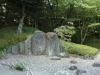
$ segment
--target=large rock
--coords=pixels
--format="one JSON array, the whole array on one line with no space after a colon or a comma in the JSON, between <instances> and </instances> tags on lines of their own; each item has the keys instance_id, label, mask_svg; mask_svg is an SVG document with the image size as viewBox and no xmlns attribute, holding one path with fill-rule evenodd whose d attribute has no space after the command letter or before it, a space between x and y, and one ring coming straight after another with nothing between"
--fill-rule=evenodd
<instances>
[{"instance_id":1,"label":"large rock","mask_svg":"<svg viewBox=\"0 0 100 75\"><path fill-rule=\"evenodd\" d=\"M12 50L11 46L6 52L7 54L11 54Z\"/></svg>"},{"instance_id":2,"label":"large rock","mask_svg":"<svg viewBox=\"0 0 100 75\"><path fill-rule=\"evenodd\" d=\"M46 54L49 56L58 56L60 54L59 43L58 37L56 33L51 32L47 32L49 33L46 33L47 40L46 49Z\"/></svg>"},{"instance_id":3,"label":"large rock","mask_svg":"<svg viewBox=\"0 0 100 75\"><path fill-rule=\"evenodd\" d=\"M35 32L32 38L32 51L34 55L38 55L45 54L46 50L45 52L46 42L46 34L44 32L40 31L35 31Z\"/></svg>"},{"instance_id":4,"label":"large rock","mask_svg":"<svg viewBox=\"0 0 100 75\"><path fill-rule=\"evenodd\" d=\"M12 54L17 55L15 54L19 54L19 47L17 46L12 46Z\"/></svg>"},{"instance_id":5,"label":"large rock","mask_svg":"<svg viewBox=\"0 0 100 75\"><path fill-rule=\"evenodd\" d=\"M25 54L25 45L22 41L19 45L20 45L20 52L18 53L22 54Z\"/></svg>"},{"instance_id":6,"label":"large rock","mask_svg":"<svg viewBox=\"0 0 100 75\"><path fill-rule=\"evenodd\" d=\"M29 36L25 41L25 54L27 55L31 54L31 42L32 36Z\"/></svg>"}]
</instances>

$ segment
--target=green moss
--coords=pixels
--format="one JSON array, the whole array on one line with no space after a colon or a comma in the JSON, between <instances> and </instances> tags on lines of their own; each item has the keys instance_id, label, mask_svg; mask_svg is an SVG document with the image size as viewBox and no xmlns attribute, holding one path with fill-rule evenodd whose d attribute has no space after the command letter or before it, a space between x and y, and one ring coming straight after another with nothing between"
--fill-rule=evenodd
<instances>
[{"instance_id":1,"label":"green moss","mask_svg":"<svg viewBox=\"0 0 100 75\"><path fill-rule=\"evenodd\" d=\"M100 51L96 48L94 48L89 46L77 44L69 42L68 42L61 40L60 40L63 45L68 49L65 51L71 54L75 54L80 55L84 56L82 55L90 54L94 55L98 53Z\"/></svg>"}]
</instances>

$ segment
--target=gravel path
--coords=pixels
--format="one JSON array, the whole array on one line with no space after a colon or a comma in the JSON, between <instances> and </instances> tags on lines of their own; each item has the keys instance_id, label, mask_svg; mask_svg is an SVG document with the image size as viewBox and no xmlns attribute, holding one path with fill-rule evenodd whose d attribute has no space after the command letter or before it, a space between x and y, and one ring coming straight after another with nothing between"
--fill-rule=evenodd
<instances>
[{"instance_id":1,"label":"gravel path","mask_svg":"<svg viewBox=\"0 0 100 75\"><path fill-rule=\"evenodd\" d=\"M13 63L15 64L20 62L24 62L26 65L26 66L30 68L30 69L33 73L33 75L60 75L62 74L57 74L57 73L62 71L64 72L68 72L64 75L77 75L76 72L76 70L73 71L68 69L70 68L68 67L73 66L77 66L78 69L85 70L86 72L87 73L83 73L79 75L100 75L100 67L94 67L91 65L95 62L100 62L100 54L98 54L94 60L86 60L79 58L69 57L71 58L61 58L61 60L51 60L51 57L48 57L44 55L38 56L28 55L30 56L20 55L8 55L8 57L7 57L8 59L2 59L1 58L0 63L6 62L5 63L9 62L7 63ZM7 66L0 65L0 75L27 75L27 71L19 71L12 69ZM71 60L74 60L78 62L75 64L70 63Z\"/></svg>"}]
</instances>

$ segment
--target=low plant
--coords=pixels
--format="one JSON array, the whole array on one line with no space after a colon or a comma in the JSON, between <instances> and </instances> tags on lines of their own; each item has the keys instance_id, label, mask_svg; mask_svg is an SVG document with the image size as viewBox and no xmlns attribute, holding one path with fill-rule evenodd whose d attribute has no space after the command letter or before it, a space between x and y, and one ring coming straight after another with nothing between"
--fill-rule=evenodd
<instances>
[{"instance_id":1,"label":"low plant","mask_svg":"<svg viewBox=\"0 0 100 75\"><path fill-rule=\"evenodd\" d=\"M100 51L96 48L95 48L85 45L76 44L71 42L67 42L63 40L60 40L60 41L66 48L67 49L66 52L71 54L75 54L83 56L87 54L90 54L95 55Z\"/></svg>"},{"instance_id":2,"label":"low plant","mask_svg":"<svg viewBox=\"0 0 100 75\"><path fill-rule=\"evenodd\" d=\"M17 63L15 66L16 71L17 70L24 71L26 70L25 65L24 63Z\"/></svg>"}]
</instances>

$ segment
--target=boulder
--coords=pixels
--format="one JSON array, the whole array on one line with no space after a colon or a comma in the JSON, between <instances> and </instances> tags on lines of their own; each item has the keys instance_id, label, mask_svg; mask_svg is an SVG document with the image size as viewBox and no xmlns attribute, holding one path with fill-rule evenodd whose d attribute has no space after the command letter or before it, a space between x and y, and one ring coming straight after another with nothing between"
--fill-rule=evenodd
<instances>
[{"instance_id":1,"label":"boulder","mask_svg":"<svg viewBox=\"0 0 100 75\"><path fill-rule=\"evenodd\" d=\"M32 41L31 39L32 43L32 51L34 55L41 55L46 53L45 49L46 45L46 34L44 32L40 31L35 31L34 35L32 37Z\"/></svg>"},{"instance_id":2,"label":"boulder","mask_svg":"<svg viewBox=\"0 0 100 75\"><path fill-rule=\"evenodd\" d=\"M56 56L60 54L59 43L58 37L56 33L51 32L47 32L49 33L46 33L47 40L46 49L46 55L51 56Z\"/></svg>"},{"instance_id":3,"label":"boulder","mask_svg":"<svg viewBox=\"0 0 100 75\"><path fill-rule=\"evenodd\" d=\"M11 54L12 52L12 47L11 47L7 50L6 51L7 54Z\"/></svg>"},{"instance_id":4,"label":"boulder","mask_svg":"<svg viewBox=\"0 0 100 75\"><path fill-rule=\"evenodd\" d=\"M20 49L20 53L19 51L20 54L25 54L25 45L22 41L19 45Z\"/></svg>"},{"instance_id":5,"label":"boulder","mask_svg":"<svg viewBox=\"0 0 100 75\"><path fill-rule=\"evenodd\" d=\"M19 47L17 46L12 46L12 54L17 55L15 54L19 54Z\"/></svg>"},{"instance_id":6,"label":"boulder","mask_svg":"<svg viewBox=\"0 0 100 75\"><path fill-rule=\"evenodd\" d=\"M32 36L29 36L25 41L25 54L28 55L32 53L31 49L32 51L31 47L32 48L31 46L31 42Z\"/></svg>"}]
</instances>

